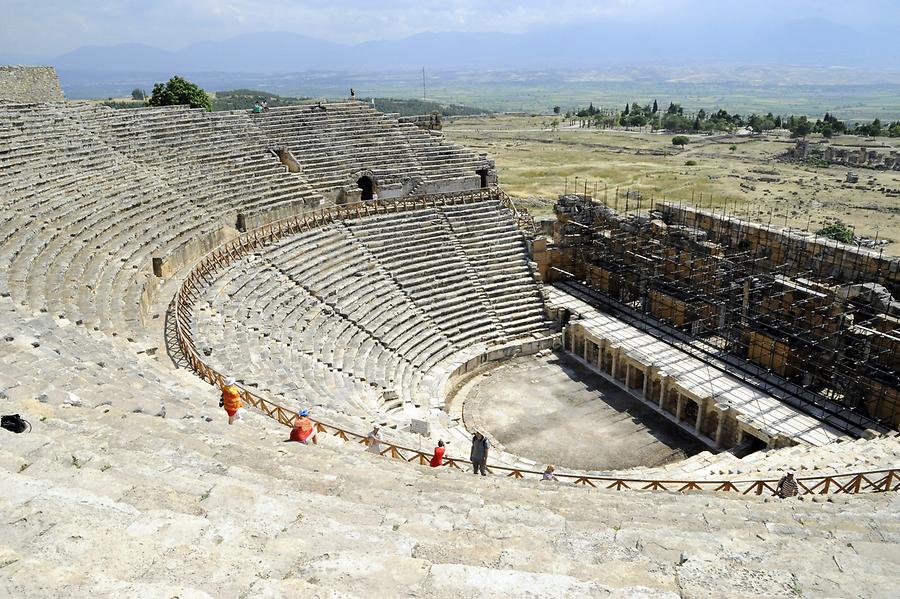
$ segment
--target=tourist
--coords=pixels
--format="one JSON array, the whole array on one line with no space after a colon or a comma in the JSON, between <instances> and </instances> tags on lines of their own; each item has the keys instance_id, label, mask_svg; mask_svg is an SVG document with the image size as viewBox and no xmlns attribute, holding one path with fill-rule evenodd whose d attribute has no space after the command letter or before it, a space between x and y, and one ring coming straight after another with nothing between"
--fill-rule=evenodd
<instances>
[{"instance_id":1,"label":"tourist","mask_svg":"<svg viewBox=\"0 0 900 599\"><path fill-rule=\"evenodd\" d=\"M223 386L221 390L221 397L219 405L224 408L229 418L228 423L230 426L238 417L238 411L242 408L243 404L241 399L240 390L235 386L236 380L234 377L226 377L223 382Z\"/></svg>"},{"instance_id":2,"label":"tourist","mask_svg":"<svg viewBox=\"0 0 900 599\"><path fill-rule=\"evenodd\" d=\"M292 428L289 441L297 442L307 444L311 441L313 444L317 444L316 432L314 426L308 417L309 413L309 409L301 409L294 418L292 422Z\"/></svg>"},{"instance_id":3,"label":"tourist","mask_svg":"<svg viewBox=\"0 0 900 599\"><path fill-rule=\"evenodd\" d=\"M263 112L269 112L270 108L269 108L267 100L263 99L261 107Z\"/></svg>"},{"instance_id":4,"label":"tourist","mask_svg":"<svg viewBox=\"0 0 900 599\"><path fill-rule=\"evenodd\" d=\"M366 438L368 446L367 450L372 453L379 454L380 456L381 450L381 443L380 430L376 424Z\"/></svg>"},{"instance_id":5,"label":"tourist","mask_svg":"<svg viewBox=\"0 0 900 599\"><path fill-rule=\"evenodd\" d=\"M555 469L555 465L550 464L546 468L542 476L542 480L558 481L558 480L554 473Z\"/></svg>"},{"instance_id":6,"label":"tourist","mask_svg":"<svg viewBox=\"0 0 900 599\"><path fill-rule=\"evenodd\" d=\"M481 475L486 477L486 465L488 457L488 450L489 446L486 437L481 433L476 431L472 439L472 447L470 455L470 460L473 466L473 473L476 474L480 471Z\"/></svg>"},{"instance_id":7,"label":"tourist","mask_svg":"<svg viewBox=\"0 0 900 599\"><path fill-rule=\"evenodd\" d=\"M443 465L443 459L445 451L445 446L443 441L439 440L435 449L432 457L430 463L430 467L438 467Z\"/></svg>"},{"instance_id":8,"label":"tourist","mask_svg":"<svg viewBox=\"0 0 900 599\"><path fill-rule=\"evenodd\" d=\"M256 101L252 109L252 113L257 114L261 113L263 109L262 110L262 106L259 101Z\"/></svg>"},{"instance_id":9,"label":"tourist","mask_svg":"<svg viewBox=\"0 0 900 599\"><path fill-rule=\"evenodd\" d=\"M779 481L774 494L779 497L782 498L797 496L799 491L797 482L792 471L788 471Z\"/></svg>"}]
</instances>

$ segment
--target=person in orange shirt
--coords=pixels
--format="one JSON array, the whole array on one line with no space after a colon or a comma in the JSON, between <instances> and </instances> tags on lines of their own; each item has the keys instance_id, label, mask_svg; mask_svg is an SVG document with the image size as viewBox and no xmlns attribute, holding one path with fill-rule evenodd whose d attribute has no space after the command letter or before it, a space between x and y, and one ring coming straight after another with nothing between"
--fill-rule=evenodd
<instances>
[{"instance_id":1,"label":"person in orange shirt","mask_svg":"<svg viewBox=\"0 0 900 599\"><path fill-rule=\"evenodd\" d=\"M307 444L311 441L313 444L317 444L315 428L311 421L308 417L309 409L301 409L292 421L292 429L290 435L289 441L298 442Z\"/></svg>"},{"instance_id":2,"label":"person in orange shirt","mask_svg":"<svg viewBox=\"0 0 900 599\"><path fill-rule=\"evenodd\" d=\"M229 418L228 423L230 426L238 417L238 411L243 405L240 394L240 390L235 386L236 380L234 377L226 377L223 382L222 393L219 406L224 408Z\"/></svg>"}]
</instances>

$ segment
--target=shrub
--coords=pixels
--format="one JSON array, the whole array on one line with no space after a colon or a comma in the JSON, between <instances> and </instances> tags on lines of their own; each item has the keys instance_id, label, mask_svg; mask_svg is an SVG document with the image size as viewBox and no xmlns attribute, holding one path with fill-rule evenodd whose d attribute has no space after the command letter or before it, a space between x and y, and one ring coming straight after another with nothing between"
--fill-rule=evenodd
<instances>
[{"instance_id":1,"label":"shrub","mask_svg":"<svg viewBox=\"0 0 900 599\"><path fill-rule=\"evenodd\" d=\"M679 135L672 138L672 145L684 147L690 141L688 137L683 135Z\"/></svg>"},{"instance_id":2,"label":"shrub","mask_svg":"<svg viewBox=\"0 0 900 599\"><path fill-rule=\"evenodd\" d=\"M694 160L687 160L685 163L686 166L696 166L697 164L698 163Z\"/></svg>"},{"instance_id":3,"label":"shrub","mask_svg":"<svg viewBox=\"0 0 900 599\"><path fill-rule=\"evenodd\" d=\"M842 222L836 222L819 229L816 234L844 243L853 243L854 234L852 229Z\"/></svg>"}]
</instances>

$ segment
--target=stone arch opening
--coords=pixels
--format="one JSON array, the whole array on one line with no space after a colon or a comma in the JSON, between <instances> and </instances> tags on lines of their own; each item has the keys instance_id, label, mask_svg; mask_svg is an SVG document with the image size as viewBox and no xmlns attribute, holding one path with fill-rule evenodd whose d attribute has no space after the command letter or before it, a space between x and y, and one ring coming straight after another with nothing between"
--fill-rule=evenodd
<instances>
[{"instance_id":1,"label":"stone arch opening","mask_svg":"<svg viewBox=\"0 0 900 599\"><path fill-rule=\"evenodd\" d=\"M480 169L476 171L480 178L480 188L488 188L488 169Z\"/></svg>"},{"instance_id":2,"label":"stone arch opening","mask_svg":"<svg viewBox=\"0 0 900 599\"><path fill-rule=\"evenodd\" d=\"M699 407L697 403L691 400L686 398L683 405L681 421L686 423L691 426L695 424L699 411Z\"/></svg>"},{"instance_id":3,"label":"stone arch opening","mask_svg":"<svg viewBox=\"0 0 900 599\"><path fill-rule=\"evenodd\" d=\"M746 446L746 456L757 451L762 451L768 448L767 442L752 434L745 432L743 438L743 442Z\"/></svg>"},{"instance_id":4,"label":"stone arch opening","mask_svg":"<svg viewBox=\"0 0 900 599\"><path fill-rule=\"evenodd\" d=\"M369 201L373 199L374 193L374 183L371 177L367 176L362 176L357 181L357 186L360 190L360 201Z\"/></svg>"},{"instance_id":5,"label":"stone arch opening","mask_svg":"<svg viewBox=\"0 0 900 599\"><path fill-rule=\"evenodd\" d=\"M718 429L720 418L719 413L714 410L708 412L705 418L701 424L701 432L711 438L715 438Z\"/></svg>"}]
</instances>

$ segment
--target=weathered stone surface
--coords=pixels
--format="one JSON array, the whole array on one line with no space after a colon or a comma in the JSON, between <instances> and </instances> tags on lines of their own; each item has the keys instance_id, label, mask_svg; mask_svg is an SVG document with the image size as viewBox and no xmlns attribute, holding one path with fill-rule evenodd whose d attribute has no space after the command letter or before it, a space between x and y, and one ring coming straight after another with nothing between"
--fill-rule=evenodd
<instances>
[{"instance_id":1,"label":"weathered stone surface","mask_svg":"<svg viewBox=\"0 0 900 599\"><path fill-rule=\"evenodd\" d=\"M0 66L0 100L20 102L49 102L62 101L64 97L56 73L55 68L46 66L35 67L17 66Z\"/></svg>"}]
</instances>

